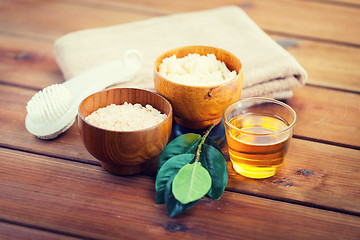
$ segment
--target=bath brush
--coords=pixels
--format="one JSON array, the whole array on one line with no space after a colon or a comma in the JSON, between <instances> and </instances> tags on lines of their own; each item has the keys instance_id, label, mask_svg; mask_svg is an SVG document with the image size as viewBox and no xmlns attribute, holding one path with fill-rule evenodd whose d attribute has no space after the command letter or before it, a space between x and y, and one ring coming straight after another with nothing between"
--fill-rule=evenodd
<instances>
[{"instance_id":1,"label":"bath brush","mask_svg":"<svg viewBox=\"0 0 360 240\"><path fill-rule=\"evenodd\" d=\"M26 129L32 134L41 139L46 140L55 138L72 126L76 117L79 105L83 99L89 95L114 84L128 81L132 79L140 68L142 60L142 56L138 51L130 49L125 52L121 59L102 64L83 73L61 84L54 84L43 89L38 92L31 98L26 107L27 111L25 122Z\"/></svg>"}]
</instances>

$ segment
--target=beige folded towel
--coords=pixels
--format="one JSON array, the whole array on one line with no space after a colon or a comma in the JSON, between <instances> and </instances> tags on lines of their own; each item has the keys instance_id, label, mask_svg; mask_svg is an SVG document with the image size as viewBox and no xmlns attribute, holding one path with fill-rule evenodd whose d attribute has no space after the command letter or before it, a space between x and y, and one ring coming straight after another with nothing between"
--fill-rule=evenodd
<instances>
[{"instance_id":1,"label":"beige folded towel","mask_svg":"<svg viewBox=\"0 0 360 240\"><path fill-rule=\"evenodd\" d=\"M143 66L135 79L130 82L119 85L125 87L153 88L153 66L156 58L165 51L177 47L189 45L207 45L225 49L237 55L243 63L244 75L243 91L241 97L258 96L267 96L277 98L289 98L292 94L291 89L298 87L305 83L307 76L306 72L289 53L274 41L255 24L241 8L234 6L229 6L216 9L158 17L142 21L94 29L89 29L68 34L57 39L54 46L55 57L64 75L65 79L69 79L90 68L108 61L119 58L125 50L132 48L142 52L144 59Z\"/></svg>"}]
</instances>

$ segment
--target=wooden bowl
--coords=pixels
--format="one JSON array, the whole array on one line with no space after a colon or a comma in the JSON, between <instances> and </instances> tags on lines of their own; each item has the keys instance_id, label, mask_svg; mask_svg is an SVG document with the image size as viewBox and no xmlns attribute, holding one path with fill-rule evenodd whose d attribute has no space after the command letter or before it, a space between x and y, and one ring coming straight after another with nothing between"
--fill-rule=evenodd
<instances>
[{"instance_id":1,"label":"wooden bowl","mask_svg":"<svg viewBox=\"0 0 360 240\"><path fill-rule=\"evenodd\" d=\"M192 129L204 129L208 127L212 124L218 124L221 120L224 109L231 104L239 100L242 89L243 77L243 71L241 62L236 56L229 52L218 48L206 46L187 46L169 50L158 57L155 63L154 76L154 83L156 92L168 99L172 104L174 111L174 119L181 126ZM169 80L159 74L159 66L164 58L170 57L174 55L178 58L187 56L190 53L196 53L200 55L214 54L218 60L223 61L230 71L236 70L237 74L235 78L222 84L207 86L192 86L180 84Z\"/></svg>"},{"instance_id":2,"label":"wooden bowl","mask_svg":"<svg viewBox=\"0 0 360 240\"><path fill-rule=\"evenodd\" d=\"M149 166L149 162L160 155L168 142L172 128L172 120L173 112L171 104L163 97L153 92L145 90L128 88L116 88L99 92L91 95L82 101L79 107L78 116L78 124L83 143L92 156L101 161L101 164L104 169L112 173L122 175L130 175L142 172L153 166ZM143 106L150 104L162 113L166 113L167 117L164 121L153 127L141 130L133 131L112 131L99 128L87 122L84 118L98 109L106 106L110 104L122 105L125 101L132 104L139 103Z\"/></svg>"}]
</instances>

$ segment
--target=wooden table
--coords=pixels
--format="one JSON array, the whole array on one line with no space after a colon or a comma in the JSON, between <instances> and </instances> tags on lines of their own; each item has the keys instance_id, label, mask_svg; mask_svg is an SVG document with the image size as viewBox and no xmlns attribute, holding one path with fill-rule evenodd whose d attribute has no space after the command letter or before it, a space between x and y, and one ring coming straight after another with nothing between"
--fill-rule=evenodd
<instances>
[{"instance_id":1,"label":"wooden table","mask_svg":"<svg viewBox=\"0 0 360 240\"><path fill-rule=\"evenodd\" d=\"M247 1L235 0L210 1L200 0L169 1L165 0L125 0L121 1L103 0L46 1L36 0L0 1L0 239L241 239L360 239L360 16L360 2L356 0L310 0L306 1L288 0L251 0ZM154 176L142 174L126 177L112 175L102 169L98 161L89 154L82 144L76 124L60 137L52 141L41 141L27 132L24 125L26 102L39 90L54 83L65 81L53 57L53 41L66 33L82 29L119 24L168 14L214 8L231 4L241 6L258 25L292 54L309 73L307 85L294 91L294 96L286 102L297 111L298 120L286 162L279 174L274 177L262 180L247 179L234 173L228 161L229 179L226 190L219 201L204 198L193 208L184 214L172 219L167 216L165 205L155 205Z\"/></svg>"}]
</instances>

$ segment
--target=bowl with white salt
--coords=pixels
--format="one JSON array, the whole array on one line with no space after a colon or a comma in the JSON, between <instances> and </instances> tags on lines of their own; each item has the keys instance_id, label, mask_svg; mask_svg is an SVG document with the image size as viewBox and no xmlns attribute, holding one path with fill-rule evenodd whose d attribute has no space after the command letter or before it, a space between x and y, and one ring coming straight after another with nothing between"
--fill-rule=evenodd
<instances>
[{"instance_id":1,"label":"bowl with white salt","mask_svg":"<svg viewBox=\"0 0 360 240\"><path fill-rule=\"evenodd\" d=\"M79 106L78 117L78 127L84 144L89 153L101 162L102 167L109 172L120 175L131 175L146 171L156 168L155 164L158 157L168 142L171 134L173 112L172 107L168 100L156 93L147 90L132 88L114 88L92 94L83 100Z\"/></svg>"},{"instance_id":2,"label":"bowl with white salt","mask_svg":"<svg viewBox=\"0 0 360 240\"><path fill-rule=\"evenodd\" d=\"M205 129L211 125L220 123L224 109L229 105L239 100L242 89L243 81L243 71L242 64L238 57L231 53L222 49L209 46L186 46L181 48L172 49L159 56L155 62L154 77L154 83L156 92L168 99L172 105L174 110L174 119L179 125L189 129Z\"/></svg>"}]
</instances>

